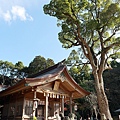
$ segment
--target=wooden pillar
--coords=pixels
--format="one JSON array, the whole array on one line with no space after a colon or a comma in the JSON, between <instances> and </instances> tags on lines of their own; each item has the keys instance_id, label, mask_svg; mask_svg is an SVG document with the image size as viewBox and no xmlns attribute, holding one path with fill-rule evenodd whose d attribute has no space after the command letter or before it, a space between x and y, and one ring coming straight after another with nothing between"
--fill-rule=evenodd
<instances>
[{"instance_id":1,"label":"wooden pillar","mask_svg":"<svg viewBox=\"0 0 120 120\"><path fill-rule=\"evenodd\" d=\"M23 111L22 116L22 120L24 120L25 110L25 98L24 96L23 103Z\"/></svg>"},{"instance_id":2,"label":"wooden pillar","mask_svg":"<svg viewBox=\"0 0 120 120\"><path fill-rule=\"evenodd\" d=\"M72 115L72 93L70 96L70 112Z\"/></svg>"},{"instance_id":3,"label":"wooden pillar","mask_svg":"<svg viewBox=\"0 0 120 120\"><path fill-rule=\"evenodd\" d=\"M61 106L61 110L64 116L64 96L62 96Z\"/></svg>"},{"instance_id":4,"label":"wooden pillar","mask_svg":"<svg viewBox=\"0 0 120 120\"><path fill-rule=\"evenodd\" d=\"M46 93L45 96L46 100L45 98L45 120L49 119L48 118L48 93Z\"/></svg>"},{"instance_id":5,"label":"wooden pillar","mask_svg":"<svg viewBox=\"0 0 120 120\"><path fill-rule=\"evenodd\" d=\"M36 91L35 89L34 93L33 106L33 117L35 117L36 107Z\"/></svg>"}]
</instances>

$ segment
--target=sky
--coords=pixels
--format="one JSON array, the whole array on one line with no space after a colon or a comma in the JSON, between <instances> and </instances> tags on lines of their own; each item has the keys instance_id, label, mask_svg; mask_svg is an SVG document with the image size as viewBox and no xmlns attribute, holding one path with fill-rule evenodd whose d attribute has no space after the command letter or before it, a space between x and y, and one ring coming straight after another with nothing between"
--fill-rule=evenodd
<instances>
[{"instance_id":1,"label":"sky","mask_svg":"<svg viewBox=\"0 0 120 120\"><path fill-rule=\"evenodd\" d=\"M29 64L35 57L40 55L46 59L48 58L53 59L55 63L59 62L64 59L65 59L69 56L70 50L65 50L67 49L62 48L62 44L59 42L58 37L58 33L59 33L61 29L56 25L58 20L54 17L44 14L43 7L43 5L48 4L50 0L0 0L0 60L12 62L14 64L20 61L26 66L30 65Z\"/></svg>"}]
</instances>

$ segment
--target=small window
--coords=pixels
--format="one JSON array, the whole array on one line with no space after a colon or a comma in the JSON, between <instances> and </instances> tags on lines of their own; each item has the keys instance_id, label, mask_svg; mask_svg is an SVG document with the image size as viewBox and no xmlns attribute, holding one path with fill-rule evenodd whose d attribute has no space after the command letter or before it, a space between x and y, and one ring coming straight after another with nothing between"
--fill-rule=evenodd
<instances>
[{"instance_id":1,"label":"small window","mask_svg":"<svg viewBox=\"0 0 120 120\"><path fill-rule=\"evenodd\" d=\"M9 104L5 104L3 108L3 112L2 116L5 117L8 115L8 109L9 111L8 107L9 109Z\"/></svg>"},{"instance_id":2,"label":"small window","mask_svg":"<svg viewBox=\"0 0 120 120\"><path fill-rule=\"evenodd\" d=\"M14 103L10 103L9 106L9 116L15 116L15 104Z\"/></svg>"},{"instance_id":3,"label":"small window","mask_svg":"<svg viewBox=\"0 0 120 120\"><path fill-rule=\"evenodd\" d=\"M31 100L25 100L25 115L31 116L30 115L32 114L33 108L33 101Z\"/></svg>"},{"instance_id":4,"label":"small window","mask_svg":"<svg viewBox=\"0 0 120 120\"><path fill-rule=\"evenodd\" d=\"M16 116L22 116L22 111L23 105L17 105L16 112Z\"/></svg>"}]
</instances>

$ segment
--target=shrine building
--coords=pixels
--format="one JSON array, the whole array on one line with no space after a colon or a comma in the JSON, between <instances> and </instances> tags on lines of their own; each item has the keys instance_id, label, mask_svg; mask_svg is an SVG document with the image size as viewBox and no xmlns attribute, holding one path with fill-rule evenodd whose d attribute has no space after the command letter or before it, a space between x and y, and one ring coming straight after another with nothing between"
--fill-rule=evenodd
<instances>
[{"instance_id":1,"label":"shrine building","mask_svg":"<svg viewBox=\"0 0 120 120\"><path fill-rule=\"evenodd\" d=\"M37 117L38 120L45 120L54 119L55 113L56 112L60 112L61 110L64 115L64 103L69 100L70 106L70 113L72 113L72 101L75 99L85 97L85 96L91 94L85 90L77 84L73 78L70 75L66 66L62 63L58 63L40 72L29 77L23 79L13 86L6 89L0 92L0 107L1 105L0 111L1 116L0 116L2 120L31 120L31 117Z\"/></svg>"}]
</instances>

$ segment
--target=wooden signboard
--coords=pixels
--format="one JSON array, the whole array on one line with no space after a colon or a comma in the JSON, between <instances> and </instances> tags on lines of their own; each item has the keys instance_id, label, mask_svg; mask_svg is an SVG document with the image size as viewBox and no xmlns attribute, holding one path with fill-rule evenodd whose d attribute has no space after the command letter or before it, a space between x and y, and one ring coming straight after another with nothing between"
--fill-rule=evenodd
<instances>
[{"instance_id":1,"label":"wooden signboard","mask_svg":"<svg viewBox=\"0 0 120 120\"><path fill-rule=\"evenodd\" d=\"M59 81L55 81L53 90L58 91L60 83Z\"/></svg>"}]
</instances>

